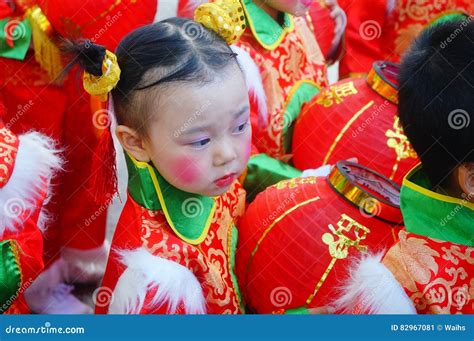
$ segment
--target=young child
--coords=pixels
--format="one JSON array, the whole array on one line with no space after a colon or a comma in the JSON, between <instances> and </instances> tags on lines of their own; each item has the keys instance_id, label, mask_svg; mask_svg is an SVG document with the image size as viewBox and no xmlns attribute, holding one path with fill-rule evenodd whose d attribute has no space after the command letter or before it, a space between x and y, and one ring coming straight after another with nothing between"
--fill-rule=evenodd
<instances>
[{"instance_id":1,"label":"young child","mask_svg":"<svg viewBox=\"0 0 474 341\"><path fill-rule=\"evenodd\" d=\"M257 0L241 0L248 28L237 45L249 53L259 70L264 92L256 95L257 101L252 101L253 149L244 184L250 199L267 187L281 180L301 176L301 172L289 165L292 151L291 146L293 124L297 119L303 105L314 96L327 84L325 59L310 27L311 17L305 15L313 1L297 0L288 1L278 0L261 1ZM268 122L266 126L257 120L259 110L268 113Z\"/></svg>"},{"instance_id":2,"label":"young child","mask_svg":"<svg viewBox=\"0 0 474 341\"><path fill-rule=\"evenodd\" d=\"M387 306L401 304L408 297L413 303L411 310L420 313L453 314L474 312L474 264L472 256L474 252L474 107L472 100L474 79L474 22L463 20L443 23L429 28L417 39L404 59L400 68L399 114L405 132L422 161L421 165L412 170L404 180L401 195L401 206L406 228L399 233L399 241L383 257L369 258L362 261L351 276L348 292L343 302L349 312L359 301L361 311L384 313Z\"/></svg>"},{"instance_id":3,"label":"young child","mask_svg":"<svg viewBox=\"0 0 474 341\"><path fill-rule=\"evenodd\" d=\"M82 62L86 66L85 85L90 92L102 87L105 93L112 88L112 100L117 121L116 135L125 151L128 170L128 197L113 238L111 252L101 290L96 295L96 313L242 313L237 283L234 274L234 256L237 239L236 220L243 212L245 204L245 193L236 179L244 170L250 153L251 129L249 121L250 110L245 79L233 52L224 39L212 31L189 19L172 18L134 30L119 43L116 56L97 45L86 43L78 47ZM243 21L234 22L225 12L236 5L232 0L223 5L209 4L202 10L203 22L222 34L231 43L245 27ZM221 22L212 14L217 12L226 19ZM107 79L119 73L119 83ZM103 299L107 294L111 295L110 300Z\"/></svg>"}]
</instances>

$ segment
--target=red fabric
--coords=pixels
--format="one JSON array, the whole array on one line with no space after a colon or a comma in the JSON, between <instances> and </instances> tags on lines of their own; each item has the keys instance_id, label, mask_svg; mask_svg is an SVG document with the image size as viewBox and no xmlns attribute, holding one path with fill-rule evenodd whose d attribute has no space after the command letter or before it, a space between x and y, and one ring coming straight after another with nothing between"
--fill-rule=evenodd
<instances>
[{"instance_id":1,"label":"red fabric","mask_svg":"<svg viewBox=\"0 0 474 341\"><path fill-rule=\"evenodd\" d=\"M312 30L314 31L316 39L325 57L328 61L337 60L341 51L343 51L340 48L335 51L330 56L329 53L332 46L332 42L335 37L335 31L336 23L334 19L330 16L330 9L325 5L323 1L315 0L312 4L309 10L307 15L309 15L311 19L312 26Z\"/></svg>"},{"instance_id":2,"label":"red fabric","mask_svg":"<svg viewBox=\"0 0 474 341\"><path fill-rule=\"evenodd\" d=\"M415 2L410 0L395 0L395 9L388 14L387 0L339 0L341 7L346 11L348 21L345 44L346 52L340 64L340 78L349 77L355 74L366 73L370 70L372 62L376 60L386 60L399 63L401 57L410 45L415 37L432 22L444 14L458 11L473 14L474 10L474 3L470 0L441 1L434 6L432 1L424 0Z\"/></svg>"},{"instance_id":3,"label":"red fabric","mask_svg":"<svg viewBox=\"0 0 474 341\"><path fill-rule=\"evenodd\" d=\"M404 53L419 33L434 21L440 18L444 15L455 12L470 14L474 14L474 2L471 0L463 0L443 1L434 5L429 1L419 1L414 4L410 1L406 0L397 0L395 8L387 20L388 23L386 29L384 29L382 38L384 42L382 46L383 55L383 59L398 62Z\"/></svg>"},{"instance_id":4,"label":"red fabric","mask_svg":"<svg viewBox=\"0 0 474 341\"><path fill-rule=\"evenodd\" d=\"M162 211L150 211L141 207L129 196L121 215L112 242L112 249L108 262L102 285L108 291L113 291L121 274L126 270L119 260L117 250L133 250L142 246L156 257L160 257L177 263L189 269L201 284L206 302L207 314L240 313L239 300L232 281L230 265L230 247L231 229L243 212L245 203L245 192L236 181L229 191L216 199L216 209L206 238L200 245L192 245L180 239L169 226ZM162 314L168 311L167 305L156 308L150 306L150 302L156 290L149 290L141 314ZM96 313L103 314L108 313L108 304L96 304ZM181 305L177 313L184 313L184 306ZM135 294L130 292L131 297Z\"/></svg>"},{"instance_id":5,"label":"red fabric","mask_svg":"<svg viewBox=\"0 0 474 341\"><path fill-rule=\"evenodd\" d=\"M354 74L365 73L369 72L375 60L383 60L382 45L387 42L382 39L382 31L387 23L386 8L386 0L339 0L340 5L346 13L347 17L347 24L345 38L345 52L340 64L339 74L340 78L349 77Z\"/></svg>"},{"instance_id":6,"label":"red fabric","mask_svg":"<svg viewBox=\"0 0 474 341\"><path fill-rule=\"evenodd\" d=\"M139 27L152 22L154 18L157 8L157 0L125 0L121 1L109 0L97 0L84 2L83 0L38 0L38 3L56 31L63 37L71 39L90 39L95 43L106 46L109 50L114 51L122 38L129 32Z\"/></svg>"},{"instance_id":7,"label":"red fabric","mask_svg":"<svg viewBox=\"0 0 474 341\"><path fill-rule=\"evenodd\" d=\"M418 314L474 314L474 298L472 294L474 289L474 263L472 259L474 248L418 235L403 230L399 232L400 241L388 251L383 260L384 265L388 267L405 290L406 294L413 302Z\"/></svg>"},{"instance_id":8,"label":"red fabric","mask_svg":"<svg viewBox=\"0 0 474 341\"><path fill-rule=\"evenodd\" d=\"M0 66L4 71L0 77L0 82L3 86L4 103L7 109L4 121L15 133L22 133L34 129L55 139L64 151L63 156L65 160L64 171L53 180L54 194L47 207L55 221L48 227L45 234L45 259L46 263L58 257L61 245L81 249L91 249L103 244L105 237L106 208L96 207L86 186L90 173L92 156L98 140L98 130L94 128L89 96L83 91L80 75L75 68L62 87L51 85L46 74L35 61L33 54L29 52L24 62L8 59L0 59Z\"/></svg>"},{"instance_id":9,"label":"red fabric","mask_svg":"<svg viewBox=\"0 0 474 341\"><path fill-rule=\"evenodd\" d=\"M332 165L341 160L357 157L359 163L376 171L400 184L405 174L419 162L417 157L409 156L415 153L405 137L397 118L397 106L377 93L368 85L366 80L361 78L353 78L340 81L318 95L306 105L301 116L296 123L293 139L293 160L295 167L302 170L320 167L323 163ZM356 115L365 107L366 109L356 119ZM367 106L372 101L373 105Z\"/></svg>"},{"instance_id":10,"label":"red fabric","mask_svg":"<svg viewBox=\"0 0 474 341\"><path fill-rule=\"evenodd\" d=\"M370 230L366 235L362 229L349 228L341 233L354 241L358 234L361 239L358 246L367 246L372 253L393 245L394 239L394 226L362 213L358 208L349 203L332 189L325 178L310 177L287 180L270 187L256 197L255 201L251 203L241 221L239 228L239 241L236 259L236 268L241 292L247 305L255 312L267 314L289 309L306 306L306 302L327 270L333 258L328 244L323 241L332 238L337 241L338 237L330 229L339 230L338 224L343 218L343 214ZM310 308L330 305L338 293L338 287L347 274L349 264L348 257L360 255L356 247L349 247L347 256L337 259L321 287L308 307ZM344 250L345 246L339 245L338 250ZM342 225L349 226L347 218Z\"/></svg>"},{"instance_id":11,"label":"red fabric","mask_svg":"<svg viewBox=\"0 0 474 341\"><path fill-rule=\"evenodd\" d=\"M284 121L284 113L291 90L301 81L311 81L322 87L327 86L327 79L325 59L306 20L302 18L295 18L295 30L288 33L275 50L271 51L265 49L256 39L248 27L241 39L237 44L248 52L260 70L267 101L269 120L268 126L264 129L255 125L256 105L251 112L255 115L252 119L253 127L253 142L260 151L274 158L281 159L285 157L283 129ZM311 45L312 51L307 49Z\"/></svg>"},{"instance_id":12,"label":"red fabric","mask_svg":"<svg viewBox=\"0 0 474 341\"><path fill-rule=\"evenodd\" d=\"M47 193L47 182L43 179L33 179L41 189L36 194L36 198L13 198L18 202L10 204L19 206L19 221L14 223L14 225L0 235L0 241L9 240L14 241L18 248L19 267L21 274L21 279L20 288L12 306L10 306L6 313L29 313L29 309L24 301L23 296L24 292L32 283L42 270L44 266L43 261L43 237L38 227L37 223L41 209ZM0 165L5 166L10 172L14 172L14 167L8 168L12 163L14 166L18 154L16 152L6 157L0 159ZM5 140L1 143L4 147L7 143L14 148L18 149L18 139L10 132ZM28 208L30 205L34 208L30 210L23 209L27 205L26 201L28 201ZM4 128L2 130L6 131L8 129ZM12 143L12 138L16 139ZM8 159L13 159L13 163Z\"/></svg>"}]
</instances>

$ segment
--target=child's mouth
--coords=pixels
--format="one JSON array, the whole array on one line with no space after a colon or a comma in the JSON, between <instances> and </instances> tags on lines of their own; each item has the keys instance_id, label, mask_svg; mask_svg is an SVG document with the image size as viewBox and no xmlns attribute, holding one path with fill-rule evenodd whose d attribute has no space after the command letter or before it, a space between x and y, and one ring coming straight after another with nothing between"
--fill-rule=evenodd
<instances>
[{"instance_id":1,"label":"child's mouth","mask_svg":"<svg viewBox=\"0 0 474 341\"><path fill-rule=\"evenodd\" d=\"M215 181L213 182L217 185L216 186L221 188L230 186L233 182L235 179L235 173L230 173L232 174L228 174L223 177L218 179Z\"/></svg>"}]
</instances>

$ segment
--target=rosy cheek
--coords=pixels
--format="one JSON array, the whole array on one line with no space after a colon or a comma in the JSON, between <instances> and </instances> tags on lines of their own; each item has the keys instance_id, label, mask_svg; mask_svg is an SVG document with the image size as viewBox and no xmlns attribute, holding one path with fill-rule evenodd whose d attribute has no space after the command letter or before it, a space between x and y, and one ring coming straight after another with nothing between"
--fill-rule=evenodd
<instances>
[{"instance_id":1,"label":"rosy cheek","mask_svg":"<svg viewBox=\"0 0 474 341\"><path fill-rule=\"evenodd\" d=\"M200 169L198 161L193 158L185 157L174 160L172 163L172 168L173 172L178 180L184 183L189 184L196 182L200 177L202 173L201 169Z\"/></svg>"}]
</instances>

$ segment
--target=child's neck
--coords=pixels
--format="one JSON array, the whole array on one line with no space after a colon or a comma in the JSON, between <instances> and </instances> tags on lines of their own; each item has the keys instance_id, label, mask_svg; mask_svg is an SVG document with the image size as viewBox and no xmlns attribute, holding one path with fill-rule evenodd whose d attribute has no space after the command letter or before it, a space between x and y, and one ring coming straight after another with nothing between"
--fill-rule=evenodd
<instances>
[{"instance_id":1,"label":"child's neck","mask_svg":"<svg viewBox=\"0 0 474 341\"><path fill-rule=\"evenodd\" d=\"M254 0L254 3L263 10L277 22L282 25L281 18L283 16L279 15L282 14L277 10L268 5L266 1L264 0Z\"/></svg>"}]
</instances>

